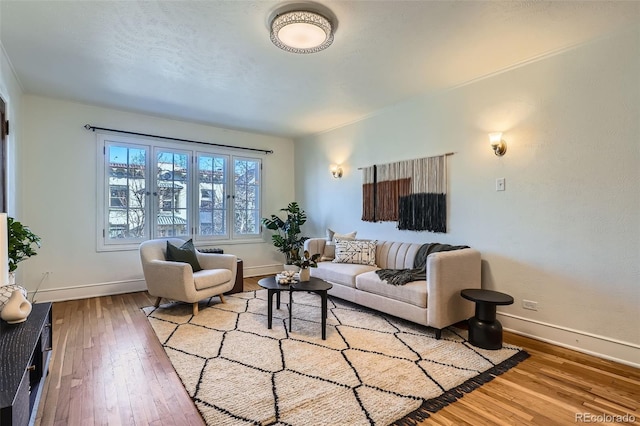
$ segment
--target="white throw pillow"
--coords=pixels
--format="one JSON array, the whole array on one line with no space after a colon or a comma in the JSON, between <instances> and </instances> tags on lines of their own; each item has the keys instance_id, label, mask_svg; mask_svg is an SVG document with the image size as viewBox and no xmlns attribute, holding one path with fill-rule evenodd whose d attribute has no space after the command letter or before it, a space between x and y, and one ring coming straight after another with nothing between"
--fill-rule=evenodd
<instances>
[{"instance_id":1,"label":"white throw pillow","mask_svg":"<svg viewBox=\"0 0 640 426\"><path fill-rule=\"evenodd\" d=\"M330 245L336 244L335 243L337 239L350 240L355 240L357 232L358 231L354 231L350 233L344 234L337 233L334 231L328 228L327 231L327 244Z\"/></svg>"},{"instance_id":2,"label":"white throw pillow","mask_svg":"<svg viewBox=\"0 0 640 426\"><path fill-rule=\"evenodd\" d=\"M375 259L377 241L359 240L345 240L337 239L336 244L335 257L332 262L337 263L343 263L360 264L376 266Z\"/></svg>"}]
</instances>

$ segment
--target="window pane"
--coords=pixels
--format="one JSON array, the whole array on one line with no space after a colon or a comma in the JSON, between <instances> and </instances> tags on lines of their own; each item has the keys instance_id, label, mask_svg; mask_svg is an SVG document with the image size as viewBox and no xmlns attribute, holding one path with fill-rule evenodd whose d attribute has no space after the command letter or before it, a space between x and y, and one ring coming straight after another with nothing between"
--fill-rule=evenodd
<instances>
[{"instance_id":1,"label":"window pane","mask_svg":"<svg viewBox=\"0 0 640 426\"><path fill-rule=\"evenodd\" d=\"M226 211L227 207L226 178L227 158L223 156L218 156L203 154L199 154L197 163L198 165L198 179L199 199L198 206L199 210L198 219L198 223L199 235L216 236L224 236L228 234L227 229Z\"/></svg>"},{"instance_id":2,"label":"window pane","mask_svg":"<svg viewBox=\"0 0 640 426\"><path fill-rule=\"evenodd\" d=\"M145 182L145 171L147 159L147 149L130 146L107 144L108 202L108 228L105 238L110 239L141 238L145 237L145 199L146 195Z\"/></svg>"},{"instance_id":3,"label":"window pane","mask_svg":"<svg viewBox=\"0 0 640 426\"><path fill-rule=\"evenodd\" d=\"M187 236L190 234L188 224L187 204L188 190L188 164L189 158L188 154L163 150L158 150L156 156L156 184L157 190L154 194L156 198L157 218L155 226L155 237Z\"/></svg>"},{"instance_id":4,"label":"window pane","mask_svg":"<svg viewBox=\"0 0 640 426\"><path fill-rule=\"evenodd\" d=\"M240 235L258 235L260 230L259 213L260 175L260 160L238 159L234 159L234 232Z\"/></svg>"}]
</instances>

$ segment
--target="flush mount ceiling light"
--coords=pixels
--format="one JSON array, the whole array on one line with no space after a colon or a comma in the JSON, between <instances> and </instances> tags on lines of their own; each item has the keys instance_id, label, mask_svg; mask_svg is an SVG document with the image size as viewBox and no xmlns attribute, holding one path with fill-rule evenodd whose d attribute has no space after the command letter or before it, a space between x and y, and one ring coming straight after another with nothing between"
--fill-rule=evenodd
<instances>
[{"instance_id":1,"label":"flush mount ceiling light","mask_svg":"<svg viewBox=\"0 0 640 426\"><path fill-rule=\"evenodd\" d=\"M271 41L278 47L288 52L301 54L314 53L321 51L325 49L332 44L334 37L333 33L334 29L330 20L318 12L314 12L305 10L294 10L277 14L272 20L270 26L271 30L270 35Z\"/></svg>"}]
</instances>

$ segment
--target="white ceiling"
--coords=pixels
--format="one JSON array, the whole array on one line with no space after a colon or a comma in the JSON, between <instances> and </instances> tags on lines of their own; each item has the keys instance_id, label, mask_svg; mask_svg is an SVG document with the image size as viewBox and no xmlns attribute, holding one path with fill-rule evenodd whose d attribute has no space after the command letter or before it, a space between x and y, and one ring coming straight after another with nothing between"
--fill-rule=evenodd
<instances>
[{"instance_id":1,"label":"white ceiling","mask_svg":"<svg viewBox=\"0 0 640 426\"><path fill-rule=\"evenodd\" d=\"M268 17L286 2L240 0L187 2L165 1L0 1L0 39L25 92L230 128L290 137L319 132L353 122L384 107L424 93L449 88L588 41L640 21L640 2L594 1L322 1L339 19L334 43L327 50L311 55L295 55L278 49L269 41Z\"/></svg>"}]
</instances>

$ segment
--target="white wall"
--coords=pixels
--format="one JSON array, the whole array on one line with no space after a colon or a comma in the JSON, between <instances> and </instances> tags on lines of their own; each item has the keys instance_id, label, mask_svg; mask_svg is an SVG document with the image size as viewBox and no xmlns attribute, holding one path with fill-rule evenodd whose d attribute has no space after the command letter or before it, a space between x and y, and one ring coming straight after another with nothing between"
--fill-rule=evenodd
<instances>
[{"instance_id":1,"label":"white wall","mask_svg":"<svg viewBox=\"0 0 640 426\"><path fill-rule=\"evenodd\" d=\"M20 133L20 116L19 112L21 108L22 98L22 90L18 81L16 78L3 46L0 41L0 96L5 101L7 108L7 118L10 123L10 133L7 139L7 196L8 212L10 216L16 216L17 212L16 208L19 201L16 192L16 171L15 164L18 153L16 141Z\"/></svg>"},{"instance_id":2,"label":"white wall","mask_svg":"<svg viewBox=\"0 0 640 426\"><path fill-rule=\"evenodd\" d=\"M289 166L293 161L293 142L287 139L234 131L42 97L25 95L23 99L21 144L24 151L19 163L19 189L23 196L21 220L42 238L42 246L37 255L21 263L18 269L20 284L33 291L40 285L36 299L40 301L69 299L145 289L138 251L96 252L96 156L96 134L83 128L84 124L187 139L274 150L274 154L263 155L263 215L271 214L292 200L294 195L293 174ZM243 259L246 275L252 275L279 270L284 259L268 242L248 244L213 244Z\"/></svg>"},{"instance_id":3,"label":"white wall","mask_svg":"<svg viewBox=\"0 0 640 426\"><path fill-rule=\"evenodd\" d=\"M500 320L507 329L640 366L640 104L640 32L635 28L445 92L424 96L388 108L358 123L300 140L296 150L297 197L309 212L311 234L323 235L327 226L339 232L358 231L358 237L400 241L467 244L483 252L483 287L512 294L516 304L500 308ZM448 233L398 231L395 223L366 223L361 221L361 167L452 152L456 153L449 158ZM509 147L505 157L496 157L489 146L487 133L500 130ZM342 163L346 176L334 181L328 170L331 163ZM523 310L522 299L538 301L538 311ZM495 179L506 177L506 192L495 192Z\"/></svg>"}]
</instances>

